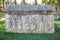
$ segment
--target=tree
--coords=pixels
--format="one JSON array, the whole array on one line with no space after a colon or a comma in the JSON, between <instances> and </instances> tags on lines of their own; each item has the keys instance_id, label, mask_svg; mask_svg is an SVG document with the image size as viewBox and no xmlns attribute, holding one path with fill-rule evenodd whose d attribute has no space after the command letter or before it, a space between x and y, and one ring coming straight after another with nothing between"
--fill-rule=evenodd
<instances>
[{"instance_id":1,"label":"tree","mask_svg":"<svg viewBox=\"0 0 60 40\"><path fill-rule=\"evenodd\" d=\"M16 0L15 1L15 5L17 5L17 4Z\"/></svg>"},{"instance_id":2,"label":"tree","mask_svg":"<svg viewBox=\"0 0 60 40\"><path fill-rule=\"evenodd\" d=\"M4 0L2 0L3 7L4 9Z\"/></svg>"},{"instance_id":3,"label":"tree","mask_svg":"<svg viewBox=\"0 0 60 40\"><path fill-rule=\"evenodd\" d=\"M0 1L0 12L2 7L1 6L1 0Z\"/></svg>"},{"instance_id":4,"label":"tree","mask_svg":"<svg viewBox=\"0 0 60 40\"><path fill-rule=\"evenodd\" d=\"M22 5L26 4L25 0L22 0L22 4L21 2Z\"/></svg>"},{"instance_id":5,"label":"tree","mask_svg":"<svg viewBox=\"0 0 60 40\"><path fill-rule=\"evenodd\" d=\"M2 5L1 3L2 7L2 11L4 11L5 3L4 5L5 1L4 3L5 0L2 0Z\"/></svg>"},{"instance_id":6,"label":"tree","mask_svg":"<svg viewBox=\"0 0 60 40\"><path fill-rule=\"evenodd\" d=\"M35 5L37 5L37 0L35 0Z\"/></svg>"},{"instance_id":7,"label":"tree","mask_svg":"<svg viewBox=\"0 0 60 40\"><path fill-rule=\"evenodd\" d=\"M6 0L0 0L0 7L1 5L0 12L0 18L1 18L5 15L2 13L4 10L4 4L5 6L4 1Z\"/></svg>"},{"instance_id":8,"label":"tree","mask_svg":"<svg viewBox=\"0 0 60 40\"><path fill-rule=\"evenodd\" d=\"M51 5L55 7L57 7L57 1L59 0L42 0L42 4L45 5Z\"/></svg>"},{"instance_id":9,"label":"tree","mask_svg":"<svg viewBox=\"0 0 60 40\"><path fill-rule=\"evenodd\" d=\"M12 5L12 0L10 0L9 5Z\"/></svg>"},{"instance_id":10,"label":"tree","mask_svg":"<svg viewBox=\"0 0 60 40\"><path fill-rule=\"evenodd\" d=\"M1 4L1 0L0 1L0 6Z\"/></svg>"},{"instance_id":11,"label":"tree","mask_svg":"<svg viewBox=\"0 0 60 40\"><path fill-rule=\"evenodd\" d=\"M58 2L57 6L58 4L57 8L57 12L59 12L60 14L60 0L58 0Z\"/></svg>"}]
</instances>

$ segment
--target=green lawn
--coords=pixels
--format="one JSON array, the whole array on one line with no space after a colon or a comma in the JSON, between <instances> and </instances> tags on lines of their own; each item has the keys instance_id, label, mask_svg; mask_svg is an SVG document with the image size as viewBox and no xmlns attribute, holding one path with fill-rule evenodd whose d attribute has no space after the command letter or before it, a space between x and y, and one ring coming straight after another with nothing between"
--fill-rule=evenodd
<instances>
[{"instance_id":1,"label":"green lawn","mask_svg":"<svg viewBox=\"0 0 60 40\"><path fill-rule=\"evenodd\" d=\"M9 33L5 32L5 21L4 20L0 20L0 40L60 40L60 21L55 21L55 33L51 34L38 34L28 33L30 34L26 33L25 34L23 33L19 33L21 34L17 33Z\"/></svg>"},{"instance_id":2,"label":"green lawn","mask_svg":"<svg viewBox=\"0 0 60 40\"><path fill-rule=\"evenodd\" d=\"M5 32L5 19L1 18L0 19L0 32Z\"/></svg>"}]
</instances>

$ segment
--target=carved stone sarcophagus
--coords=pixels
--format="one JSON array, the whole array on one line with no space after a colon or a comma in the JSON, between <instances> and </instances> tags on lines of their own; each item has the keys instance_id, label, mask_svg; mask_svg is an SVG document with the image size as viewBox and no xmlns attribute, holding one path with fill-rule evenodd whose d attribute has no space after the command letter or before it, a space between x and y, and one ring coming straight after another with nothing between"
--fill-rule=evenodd
<instances>
[{"instance_id":1,"label":"carved stone sarcophagus","mask_svg":"<svg viewBox=\"0 0 60 40\"><path fill-rule=\"evenodd\" d=\"M7 32L11 32L24 33L54 33L54 14L53 16L54 11L55 11L53 7L48 5L42 6L44 5L21 5L19 6L8 6L6 9L6 13L7 11L6 16L6 30Z\"/></svg>"}]
</instances>

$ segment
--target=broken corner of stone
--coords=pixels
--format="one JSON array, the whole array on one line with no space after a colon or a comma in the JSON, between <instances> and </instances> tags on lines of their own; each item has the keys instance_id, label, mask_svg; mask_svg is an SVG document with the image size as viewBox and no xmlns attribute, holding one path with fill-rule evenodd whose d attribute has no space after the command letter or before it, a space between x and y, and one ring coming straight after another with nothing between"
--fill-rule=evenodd
<instances>
[{"instance_id":1,"label":"broken corner of stone","mask_svg":"<svg viewBox=\"0 0 60 40\"><path fill-rule=\"evenodd\" d=\"M51 7L53 6L45 5L46 6L40 5L21 5L19 6L10 6L6 7L6 13L7 11L6 16L6 32L10 32L23 33L54 33L55 32L54 25L54 15L53 15L55 11L55 8Z\"/></svg>"}]
</instances>

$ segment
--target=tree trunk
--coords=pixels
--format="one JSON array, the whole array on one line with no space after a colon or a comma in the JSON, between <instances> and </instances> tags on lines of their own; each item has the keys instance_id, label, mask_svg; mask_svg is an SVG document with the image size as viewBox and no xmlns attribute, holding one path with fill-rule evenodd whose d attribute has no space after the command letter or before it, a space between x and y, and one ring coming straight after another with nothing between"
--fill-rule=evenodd
<instances>
[{"instance_id":1,"label":"tree trunk","mask_svg":"<svg viewBox=\"0 0 60 40\"><path fill-rule=\"evenodd\" d=\"M25 3L26 5L25 0L22 0L22 4L24 5Z\"/></svg>"},{"instance_id":2,"label":"tree trunk","mask_svg":"<svg viewBox=\"0 0 60 40\"><path fill-rule=\"evenodd\" d=\"M58 0L57 12L60 13L60 0Z\"/></svg>"},{"instance_id":3,"label":"tree trunk","mask_svg":"<svg viewBox=\"0 0 60 40\"><path fill-rule=\"evenodd\" d=\"M4 0L2 0L2 3L3 7L2 11L4 11Z\"/></svg>"},{"instance_id":4,"label":"tree trunk","mask_svg":"<svg viewBox=\"0 0 60 40\"><path fill-rule=\"evenodd\" d=\"M17 5L16 0L15 1L15 5Z\"/></svg>"},{"instance_id":5,"label":"tree trunk","mask_svg":"<svg viewBox=\"0 0 60 40\"><path fill-rule=\"evenodd\" d=\"M35 5L37 5L37 0L35 0Z\"/></svg>"}]
</instances>

